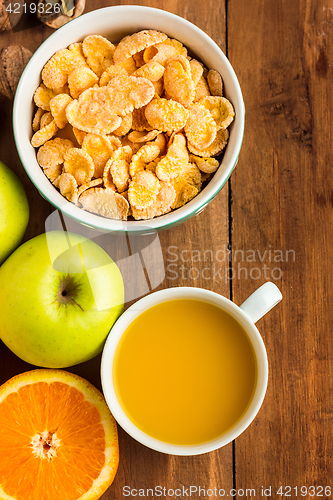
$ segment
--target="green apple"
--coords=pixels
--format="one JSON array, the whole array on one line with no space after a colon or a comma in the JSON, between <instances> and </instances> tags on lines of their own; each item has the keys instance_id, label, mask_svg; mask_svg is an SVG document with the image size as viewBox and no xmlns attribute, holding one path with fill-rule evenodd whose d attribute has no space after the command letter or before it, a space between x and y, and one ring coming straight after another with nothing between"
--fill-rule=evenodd
<instances>
[{"instance_id":1,"label":"green apple","mask_svg":"<svg viewBox=\"0 0 333 500\"><path fill-rule=\"evenodd\" d=\"M77 234L60 231L51 231L40 235L24 243L4 262L0 269L0 338L15 354L27 362L39 366L53 368L62 368L74 365L88 360L100 353L110 329L123 310L124 298L124 287L121 274L117 266L103 249L94 242Z\"/></svg>"},{"instance_id":2,"label":"green apple","mask_svg":"<svg viewBox=\"0 0 333 500\"><path fill-rule=\"evenodd\" d=\"M27 226L29 218L29 207L26 194L20 181L14 173L0 161L0 249L0 265L13 251L21 242Z\"/></svg>"}]
</instances>

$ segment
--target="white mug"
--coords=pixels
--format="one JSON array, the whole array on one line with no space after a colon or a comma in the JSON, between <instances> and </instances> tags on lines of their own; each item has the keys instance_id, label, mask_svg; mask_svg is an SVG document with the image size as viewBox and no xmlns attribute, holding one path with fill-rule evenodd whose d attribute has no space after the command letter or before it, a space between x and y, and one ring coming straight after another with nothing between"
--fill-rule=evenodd
<instances>
[{"instance_id":1,"label":"white mug","mask_svg":"<svg viewBox=\"0 0 333 500\"><path fill-rule=\"evenodd\" d=\"M120 317L110 332L103 351L101 367L101 377L103 390L106 401L113 415L121 427L137 441L154 450L173 455L197 455L215 450L231 442L247 428L258 413L265 396L268 379L268 364L266 350L261 336L254 323L256 322L282 299L281 293L274 283L267 282L258 289L239 307L228 299L214 292L202 288L182 287L170 288L153 293L136 302ZM257 377L254 392L250 403L241 418L227 431L216 439L204 443L193 445L176 445L167 443L154 438L145 433L134 424L124 412L117 398L113 382L113 365L116 348L122 336L129 326L141 313L162 302L178 299L193 299L207 302L225 311L235 319L243 328L247 334L255 355L257 367Z\"/></svg>"}]
</instances>

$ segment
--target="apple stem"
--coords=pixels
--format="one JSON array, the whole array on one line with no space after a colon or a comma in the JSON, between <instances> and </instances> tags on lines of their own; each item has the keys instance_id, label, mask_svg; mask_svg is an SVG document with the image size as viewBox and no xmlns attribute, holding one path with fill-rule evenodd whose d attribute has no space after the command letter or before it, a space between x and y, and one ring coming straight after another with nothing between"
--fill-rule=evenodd
<instances>
[{"instance_id":1,"label":"apple stem","mask_svg":"<svg viewBox=\"0 0 333 500\"><path fill-rule=\"evenodd\" d=\"M75 300L80 289L80 284L75 282L75 280L72 275L67 274L66 276L61 278L59 282L58 288L57 299L59 306L66 306L69 304L74 304L78 306L82 310L83 310L81 306Z\"/></svg>"}]
</instances>

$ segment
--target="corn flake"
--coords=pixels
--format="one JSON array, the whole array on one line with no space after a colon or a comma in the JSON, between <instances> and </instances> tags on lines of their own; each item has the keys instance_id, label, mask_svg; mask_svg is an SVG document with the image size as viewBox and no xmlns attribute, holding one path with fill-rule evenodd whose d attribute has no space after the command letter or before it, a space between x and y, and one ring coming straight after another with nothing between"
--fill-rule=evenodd
<instances>
[{"instance_id":1,"label":"corn flake","mask_svg":"<svg viewBox=\"0 0 333 500\"><path fill-rule=\"evenodd\" d=\"M114 54L114 63L120 63L137 53L153 45L163 42L167 37L165 34L154 30L144 30L133 34L122 39L116 48Z\"/></svg>"},{"instance_id":2,"label":"corn flake","mask_svg":"<svg viewBox=\"0 0 333 500\"><path fill-rule=\"evenodd\" d=\"M157 178L152 172L148 171L139 171L133 177L129 184L128 194L128 198L132 208L145 209L152 205L155 200L160 189L160 182Z\"/></svg>"},{"instance_id":3,"label":"corn flake","mask_svg":"<svg viewBox=\"0 0 333 500\"><path fill-rule=\"evenodd\" d=\"M154 62L158 63L163 66L165 66L168 60L172 57L177 54L176 48L169 44L160 43L145 49L143 56L144 62L148 63L149 62Z\"/></svg>"},{"instance_id":4,"label":"corn flake","mask_svg":"<svg viewBox=\"0 0 333 500\"><path fill-rule=\"evenodd\" d=\"M72 51L65 49L61 49L56 52L48 62L47 62L42 71L42 79L45 86L51 89L62 87L66 84L68 79L68 75L78 66L83 64L82 59Z\"/></svg>"},{"instance_id":5,"label":"corn flake","mask_svg":"<svg viewBox=\"0 0 333 500\"><path fill-rule=\"evenodd\" d=\"M68 122L66 115L66 110L68 103L72 102L72 98L67 94L59 94L51 99L50 103L50 107L51 113L58 128L61 129L65 127Z\"/></svg>"},{"instance_id":6,"label":"corn flake","mask_svg":"<svg viewBox=\"0 0 333 500\"><path fill-rule=\"evenodd\" d=\"M179 133L178 133L171 137L170 136L168 147L168 153L167 153L171 158L171 154L175 159L179 158L177 159L183 160L187 162L189 161L189 157L188 152L186 145L186 140L183 134Z\"/></svg>"},{"instance_id":7,"label":"corn flake","mask_svg":"<svg viewBox=\"0 0 333 500\"><path fill-rule=\"evenodd\" d=\"M42 117L45 112L42 108L38 108L34 116L32 126L33 132L37 132L40 128L40 124L41 120Z\"/></svg>"},{"instance_id":8,"label":"corn flake","mask_svg":"<svg viewBox=\"0 0 333 500\"><path fill-rule=\"evenodd\" d=\"M83 52L86 58L87 63L94 73L99 77L100 77L107 68L113 64L113 58L115 47L111 42L102 36L98 35L88 35L83 41Z\"/></svg>"},{"instance_id":9,"label":"corn flake","mask_svg":"<svg viewBox=\"0 0 333 500\"><path fill-rule=\"evenodd\" d=\"M56 88L53 88L53 93L54 91L55 95L62 94L66 94L70 95L70 93L69 88L67 82L64 86Z\"/></svg>"},{"instance_id":10,"label":"corn flake","mask_svg":"<svg viewBox=\"0 0 333 500\"><path fill-rule=\"evenodd\" d=\"M190 62L191 75L194 87L195 89L203 74L203 66L200 62L195 59L191 59Z\"/></svg>"},{"instance_id":11,"label":"corn flake","mask_svg":"<svg viewBox=\"0 0 333 500\"><path fill-rule=\"evenodd\" d=\"M190 184L182 177L179 177L172 180L171 183L176 193L176 197L171 207L173 209L179 208L183 206L188 202L194 198L200 191L194 186Z\"/></svg>"},{"instance_id":12,"label":"corn flake","mask_svg":"<svg viewBox=\"0 0 333 500\"><path fill-rule=\"evenodd\" d=\"M198 168L194 163L188 163L187 167L184 173L184 177L187 181L189 183L195 186L200 192L201 186L202 188L201 172Z\"/></svg>"},{"instance_id":13,"label":"corn flake","mask_svg":"<svg viewBox=\"0 0 333 500\"><path fill-rule=\"evenodd\" d=\"M33 147L37 147L41 146L49 140L55 135L58 130L57 126L53 120L51 123L43 127L39 130L32 136L31 143Z\"/></svg>"},{"instance_id":14,"label":"corn flake","mask_svg":"<svg viewBox=\"0 0 333 500\"><path fill-rule=\"evenodd\" d=\"M176 198L176 194L175 190L172 185L168 182L160 181L160 189L157 195L156 199L150 207L143 209L138 209L132 206L132 213L133 217L137 220L147 219L151 219L158 216L163 215L171 211L171 207L174 202Z\"/></svg>"},{"instance_id":15,"label":"corn flake","mask_svg":"<svg viewBox=\"0 0 333 500\"><path fill-rule=\"evenodd\" d=\"M157 158L160 153L160 149L158 145L152 142L140 147L136 154L133 155L130 164L130 174L133 178L138 172L143 171L146 165Z\"/></svg>"},{"instance_id":16,"label":"corn flake","mask_svg":"<svg viewBox=\"0 0 333 500\"><path fill-rule=\"evenodd\" d=\"M82 131L75 127L72 127L73 132L76 139L79 145L82 145L84 138L87 134L87 132Z\"/></svg>"},{"instance_id":17,"label":"corn flake","mask_svg":"<svg viewBox=\"0 0 333 500\"><path fill-rule=\"evenodd\" d=\"M149 132L145 131L138 132L140 131L133 131L129 134L128 135L128 139L132 142L144 142L151 141L156 138L160 133L161 135L161 131L157 130L153 130Z\"/></svg>"},{"instance_id":18,"label":"corn flake","mask_svg":"<svg viewBox=\"0 0 333 500\"><path fill-rule=\"evenodd\" d=\"M152 143L158 146L160 150L160 154L163 155L166 153L167 142L164 134L162 133L160 133Z\"/></svg>"},{"instance_id":19,"label":"corn flake","mask_svg":"<svg viewBox=\"0 0 333 500\"><path fill-rule=\"evenodd\" d=\"M107 135L107 136L114 151L115 150L123 145L119 137L114 136L116 135L111 134Z\"/></svg>"},{"instance_id":20,"label":"corn flake","mask_svg":"<svg viewBox=\"0 0 333 500\"><path fill-rule=\"evenodd\" d=\"M108 87L108 88L114 90L114 94L113 95L115 100L120 107L119 114L123 116L134 109L143 107L150 102L154 95L155 91L153 84L145 78L139 77L129 76L123 84L119 83L115 86L112 86L114 79ZM122 100L122 103L117 101L118 96L116 97L117 92ZM125 114L123 110L124 106L128 110Z\"/></svg>"},{"instance_id":21,"label":"corn flake","mask_svg":"<svg viewBox=\"0 0 333 500\"><path fill-rule=\"evenodd\" d=\"M111 189L97 188L92 188L83 192L79 199L79 202L82 206L82 208L88 211L108 218L126 220L127 218L129 207L128 201L122 196Z\"/></svg>"},{"instance_id":22,"label":"corn flake","mask_svg":"<svg viewBox=\"0 0 333 500\"><path fill-rule=\"evenodd\" d=\"M131 75L133 76L146 78L152 82L155 82L159 80L163 77L164 69L166 68L157 62L153 61L150 61L144 64Z\"/></svg>"},{"instance_id":23,"label":"corn flake","mask_svg":"<svg viewBox=\"0 0 333 500\"><path fill-rule=\"evenodd\" d=\"M155 96L153 97L160 97L163 95L164 89L164 82L163 77L158 80L153 82L152 81L155 91Z\"/></svg>"},{"instance_id":24,"label":"corn flake","mask_svg":"<svg viewBox=\"0 0 333 500\"><path fill-rule=\"evenodd\" d=\"M82 92L93 86L97 84L99 80L97 75L89 68L84 66L79 66L72 71L69 75L68 80L68 84L71 96L76 100Z\"/></svg>"},{"instance_id":25,"label":"corn flake","mask_svg":"<svg viewBox=\"0 0 333 500\"><path fill-rule=\"evenodd\" d=\"M182 129L185 125L189 116L189 111L180 103L170 99L158 98L160 99L154 99L146 106L145 115L150 126L158 130L170 133L175 130L176 131Z\"/></svg>"},{"instance_id":26,"label":"corn flake","mask_svg":"<svg viewBox=\"0 0 333 500\"><path fill-rule=\"evenodd\" d=\"M113 135L114 134L118 136L123 136L127 134L128 134L132 127L133 117L132 113L129 113L123 117L120 125L117 129L113 131Z\"/></svg>"},{"instance_id":27,"label":"corn flake","mask_svg":"<svg viewBox=\"0 0 333 500\"><path fill-rule=\"evenodd\" d=\"M182 104L186 107L190 107L192 105L195 95L195 88L192 79L190 64L186 57L179 55L177 55L168 60L165 68L164 77L164 85L166 97Z\"/></svg>"},{"instance_id":28,"label":"corn flake","mask_svg":"<svg viewBox=\"0 0 333 500\"><path fill-rule=\"evenodd\" d=\"M107 134L118 128L121 124L121 117L133 111L134 108L138 108L148 103L152 98L154 94L154 88L152 83L148 80L143 78L130 76L125 80L112 79L107 86L88 89L82 93L77 101L73 101L67 108L66 112L68 120L72 125L86 132Z\"/></svg>"},{"instance_id":29,"label":"corn flake","mask_svg":"<svg viewBox=\"0 0 333 500\"><path fill-rule=\"evenodd\" d=\"M201 172L208 174L214 173L218 168L220 164L219 161L214 158L210 157L208 158L204 158L191 154L190 156L190 160L193 164L194 162Z\"/></svg>"},{"instance_id":30,"label":"corn flake","mask_svg":"<svg viewBox=\"0 0 333 500\"><path fill-rule=\"evenodd\" d=\"M133 143L129 140L127 135L122 137L121 138L121 145L124 146L128 146L131 148L132 152L133 155L137 153L140 148L142 147L142 143Z\"/></svg>"},{"instance_id":31,"label":"corn flake","mask_svg":"<svg viewBox=\"0 0 333 500\"><path fill-rule=\"evenodd\" d=\"M55 139L48 141L43 145L39 149L37 153L37 160L40 166L44 169L56 167L63 164L64 160L64 156L68 149L70 149L74 147L73 143L70 140L57 137Z\"/></svg>"},{"instance_id":32,"label":"corn flake","mask_svg":"<svg viewBox=\"0 0 333 500\"><path fill-rule=\"evenodd\" d=\"M216 137L217 129L216 124L210 112L201 103L196 103L191 107L189 119L187 121L184 129L187 138L192 145L199 149L203 149L209 147L212 143Z\"/></svg>"},{"instance_id":33,"label":"corn flake","mask_svg":"<svg viewBox=\"0 0 333 500\"><path fill-rule=\"evenodd\" d=\"M229 137L229 133L227 129L221 129L217 131L216 137L209 147L202 149L197 148L188 141L188 148L190 152L198 156L206 158L220 154L225 147L227 143Z\"/></svg>"},{"instance_id":34,"label":"corn flake","mask_svg":"<svg viewBox=\"0 0 333 500\"><path fill-rule=\"evenodd\" d=\"M159 179L164 181L168 181L183 174L183 173L187 168L189 158L186 146L186 140L182 134L176 134L168 148L166 156L160 160L156 167L156 174Z\"/></svg>"},{"instance_id":35,"label":"corn flake","mask_svg":"<svg viewBox=\"0 0 333 500\"><path fill-rule=\"evenodd\" d=\"M94 179L84 184L83 184L79 187L77 192L78 196L79 197L80 197L82 193L88 189L95 187L99 187L103 185L103 179L101 178L96 178L98 179Z\"/></svg>"},{"instance_id":36,"label":"corn flake","mask_svg":"<svg viewBox=\"0 0 333 500\"><path fill-rule=\"evenodd\" d=\"M200 101L200 104L204 106L210 113L215 121L218 130L222 128L222 129L226 129L230 125L234 118L235 113L232 105L226 98L217 96L211 96L207 97Z\"/></svg>"},{"instance_id":37,"label":"corn flake","mask_svg":"<svg viewBox=\"0 0 333 500\"><path fill-rule=\"evenodd\" d=\"M46 111L50 111L50 101L56 94L52 89L48 88L42 83L41 83L39 87L36 90L34 94L34 101L36 105Z\"/></svg>"},{"instance_id":38,"label":"corn flake","mask_svg":"<svg viewBox=\"0 0 333 500\"><path fill-rule=\"evenodd\" d=\"M207 80L209 87L210 92L212 96L218 96L222 97L223 95L223 82L220 73L215 70L211 69L208 73L207 76Z\"/></svg>"},{"instance_id":39,"label":"corn flake","mask_svg":"<svg viewBox=\"0 0 333 500\"><path fill-rule=\"evenodd\" d=\"M54 119L51 113L52 112L45 112L41 118L40 123L40 129L41 129L50 124L53 120Z\"/></svg>"},{"instance_id":40,"label":"corn flake","mask_svg":"<svg viewBox=\"0 0 333 500\"><path fill-rule=\"evenodd\" d=\"M163 43L168 46L174 47L176 55L180 55L184 57L187 57L187 50L184 46L179 40L167 38Z\"/></svg>"},{"instance_id":41,"label":"corn flake","mask_svg":"<svg viewBox=\"0 0 333 500\"><path fill-rule=\"evenodd\" d=\"M77 42L70 45L69 44L68 50L71 52L80 59L85 66L87 66L86 59L83 52L83 43L81 42Z\"/></svg>"},{"instance_id":42,"label":"corn flake","mask_svg":"<svg viewBox=\"0 0 333 500\"><path fill-rule=\"evenodd\" d=\"M93 175L95 178L99 178L103 176L104 168L107 162L110 158L113 151L113 148L110 141L108 137L104 135L88 134L83 138L82 149L92 158L94 165L94 171Z\"/></svg>"},{"instance_id":43,"label":"corn flake","mask_svg":"<svg viewBox=\"0 0 333 500\"><path fill-rule=\"evenodd\" d=\"M72 175L68 173L65 173L61 174L58 181L57 181L60 191L61 194L69 201L76 203L78 199L78 186L76 180L73 175Z\"/></svg>"},{"instance_id":44,"label":"corn flake","mask_svg":"<svg viewBox=\"0 0 333 500\"><path fill-rule=\"evenodd\" d=\"M125 198L128 203L129 208L128 210L127 217L132 216L132 209L128 201L128 191L125 191L121 193L118 193Z\"/></svg>"},{"instance_id":45,"label":"corn flake","mask_svg":"<svg viewBox=\"0 0 333 500\"><path fill-rule=\"evenodd\" d=\"M154 160L145 165L145 169L146 171L150 171L156 175L156 168L158 164L161 160L162 158L159 156Z\"/></svg>"},{"instance_id":46,"label":"corn flake","mask_svg":"<svg viewBox=\"0 0 333 500\"><path fill-rule=\"evenodd\" d=\"M172 205L172 209L178 208L184 205L196 196L199 192L201 188L202 183L200 170L194 165L189 163L186 169L182 176L179 176L171 180L170 182L174 188L176 193L176 198Z\"/></svg>"},{"instance_id":47,"label":"corn flake","mask_svg":"<svg viewBox=\"0 0 333 500\"><path fill-rule=\"evenodd\" d=\"M62 165L54 165L54 166L47 168L43 169L44 173L49 180L55 185L57 179L59 179L61 174L62 174Z\"/></svg>"},{"instance_id":48,"label":"corn flake","mask_svg":"<svg viewBox=\"0 0 333 500\"><path fill-rule=\"evenodd\" d=\"M133 57L130 57L126 59L119 65L121 66L127 71L128 75L131 75L137 68L135 61Z\"/></svg>"},{"instance_id":49,"label":"corn flake","mask_svg":"<svg viewBox=\"0 0 333 500\"><path fill-rule=\"evenodd\" d=\"M119 193L127 190L130 177L129 176L129 172L130 162L132 155L132 149L128 146L124 146L126 147L121 147L112 153L111 157L106 166L107 169L109 167L112 178L112 180L116 187Z\"/></svg>"},{"instance_id":50,"label":"corn flake","mask_svg":"<svg viewBox=\"0 0 333 500\"><path fill-rule=\"evenodd\" d=\"M94 174L95 167L92 159L87 152L82 149L75 148L71 148L65 153L64 160L64 173L68 173L72 175L75 179L78 185L84 184L90 181Z\"/></svg>"},{"instance_id":51,"label":"corn flake","mask_svg":"<svg viewBox=\"0 0 333 500\"><path fill-rule=\"evenodd\" d=\"M69 122L72 126L88 133L101 134L107 134L118 128L121 123L121 118L111 111L112 109L112 104L110 96L108 92L108 87L101 88L92 88L85 91L80 95L78 100L73 101L66 107L66 115Z\"/></svg>"},{"instance_id":52,"label":"corn flake","mask_svg":"<svg viewBox=\"0 0 333 500\"><path fill-rule=\"evenodd\" d=\"M107 188L111 189L116 192L118 190L117 189L113 181L113 178L110 169L110 165L109 161L108 161L105 166L103 173L103 184L105 188Z\"/></svg>"},{"instance_id":53,"label":"corn flake","mask_svg":"<svg viewBox=\"0 0 333 500\"><path fill-rule=\"evenodd\" d=\"M208 96L210 96L210 93L207 82L204 77L205 76L201 76L195 88L195 96L194 101L195 103Z\"/></svg>"},{"instance_id":54,"label":"corn flake","mask_svg":"<svg viewBox=\"0 0 333 500\"><path fill-rule=\"evenodd\" d=\"M113 78L121 79L125 79L126 80L129 75L125 68L120 65L111 65L104 71L100 78L99 84L100 86L104 86L108 84Z\"/></svg>"}]
</instances>

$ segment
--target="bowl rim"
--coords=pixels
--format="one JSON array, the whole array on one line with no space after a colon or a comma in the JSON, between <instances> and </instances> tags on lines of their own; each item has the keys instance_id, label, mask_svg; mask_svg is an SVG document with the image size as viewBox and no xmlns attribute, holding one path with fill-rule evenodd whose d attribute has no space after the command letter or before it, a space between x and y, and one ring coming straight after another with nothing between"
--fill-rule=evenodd
<instances>
[{"instance_id":1,"label":"bowl rim","mask_svg":"<svg viewBox=\"0 0 333 500\"><path fill-rule=\"evenodd\" d=\"M173 287L154 292L142 298L136 302L125 311L113 326L103 349L100 369L102 388L107 403L112 413L119 424L129 435L142 444L156 451L168 454L188 456L202 454L216 450L228 444L239 436L253 421L260 409L266 393L268 381L268 363L267 354L264 342L256 326L242 309L229 299L215 292L206 289L193 287ZM141 314L152 307L163 302L182 299L187 298L204 301L221 308L234 317L246 332L256 357L257 369L256 385L249 404L237 422L228 430L216 439L204 443L193 445L178 445L166 443L152 437L142 431L131 421L122 408L116 395L113 382L113 364L116 350L121 338L129 326Z\"/></svg>"},{"instance_id":2,"label":"bowl rim","mask_svg":"<svg viewBox=\"0 0 333 500\"><path fill-rule=\"evenodd\" d=\"M104 231L135 232L147 232L147 230L159 230L166 229L179 224L200 213L219 192L225 185L237 163L244 135L245 121L245 107L239 82L234 70L225 54L215 41L211 38L199 27L180 16L158 8L134 5L117 5L94 10L74 19L58 29L42 42L29 61L21 76L15 95L13 109L13 127L15 144L22 164L30 179L41 195L53 206L77 222L93 229ZM31 64L38 59L46 44L50 44L53 37L59 37L61 32L76 24L82 23L82 19L93 22L94 18L110 14L115 11L148 13L149 12L165 16L169 22L175 20L184 24L190 29L198 34L203 41L217 50L228 70L228 75L232 80L241 112L237 114L237 118L239 130L234 149L227 165L219 182L212 186L207 185L198 195L185 205L167 214L149 220L125 221L110 219L85 211L66 200L55 190L54 196L43 191L33 174L33 169L25 166L24 155L24 148L21 143L19 131L20 115L20 102L24 97L24 83L28 76ZM61 196L62 203L57 196ZM80 214L76 210L80 210Z\"/></svg>"}]
</instances>

